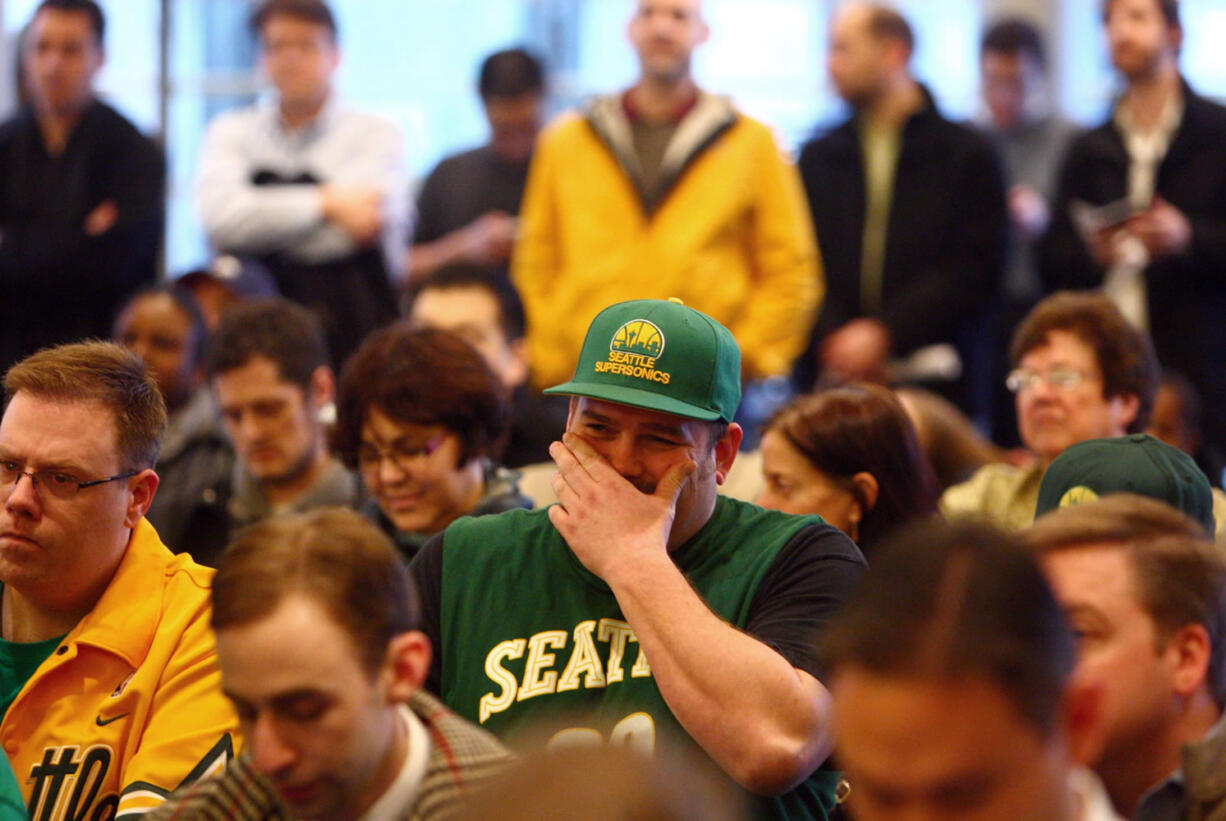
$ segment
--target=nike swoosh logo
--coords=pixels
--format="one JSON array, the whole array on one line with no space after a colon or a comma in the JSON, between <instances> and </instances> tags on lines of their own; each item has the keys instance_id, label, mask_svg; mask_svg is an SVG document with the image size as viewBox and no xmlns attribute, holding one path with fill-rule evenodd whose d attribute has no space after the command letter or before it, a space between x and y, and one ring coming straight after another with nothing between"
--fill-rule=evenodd
<instances>
[{"instance_id":1,"label":"nike swoosh logo","mask_svg":"<svg viewBox=\"0 0 1226 821\"><path fill-rule=\"evenodd\" d=\"M99 727L103 727L128 716L131 713L124 713L105 720L100 716L96 716L96 725Z\"/></svg>"}]
</instances>

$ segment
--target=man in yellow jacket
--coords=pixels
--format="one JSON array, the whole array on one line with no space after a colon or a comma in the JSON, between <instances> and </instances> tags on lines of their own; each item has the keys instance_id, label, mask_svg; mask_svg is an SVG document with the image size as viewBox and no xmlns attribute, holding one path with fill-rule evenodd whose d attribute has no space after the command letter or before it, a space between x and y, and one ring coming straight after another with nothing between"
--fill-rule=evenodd
<instances>
[{"instance_id":1,"label":"man in yellow jacket","mask_svg":"<svg viewBox=\"0 0 1226 821\"><path fill-rule=\"evenodd\" d=\"M691 54L709 36L699 0L640 0L627 30L642 67L639 81L625 93L594 98L582 113L567 113L542 134L530 169L511 275L523 298L528 316L528 344L536 385L553 385L570 377L589 322L602 307L628 299L677 297L729 327L741 347L747 380L783 375L804 346L823 288L813 229L796 171L782 156L768 127L736 111L727 99L700 91L691 76Z\"/></svg>"},{"instance_id":2,"label":"man in yellow jacket","mask_svg":"<svg viewBox=\"0 0 1226 821\"><path fill-rule=\"evenodd\" d=\"M11 368L3 380L7 402L0 424L0 717L0 745L13 766L31 817L43 821L130 817L160 803L170 791L226 764L233 753L237 717L222 691L214 639L208 619L212 571L168 550L144 517L159 482L153 468L167 415L156 385L136 356L110 343L90 342L42 350Z\"/></svg>"}]
</instances>

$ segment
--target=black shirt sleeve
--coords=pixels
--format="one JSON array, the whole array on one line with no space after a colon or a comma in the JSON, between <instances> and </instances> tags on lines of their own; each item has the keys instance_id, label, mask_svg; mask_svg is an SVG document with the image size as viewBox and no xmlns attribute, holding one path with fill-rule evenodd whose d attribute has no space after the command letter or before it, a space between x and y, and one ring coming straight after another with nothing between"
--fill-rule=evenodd
<instances>
[{"instance_id":1,"label":"black shirt sleeve","mask_svg":"<svg viewBox=\"0 0 1226 821\"><path fill-rule=\"evenodd\" d=\"M427 541L410 562L408 569L417 591L420 605L420 629L429 639L432 651L430 670L426 682L426 689L437 696L441 692L441 604L443 561L443 534L438 534Z\"/></svg>"},{"instance_id":2,"label":"black shirt sleeve","mask_svg":"<svg viewBox=\"0 0 1226 821\"><path fill-rule=\"evenodd\" d=\"M444 159L426 178L418 194L412 240L412 244L422 244L436 241L448 233L445 202L448 188L448 162Z\"/></svg>"},{"instance_id":3,"label":"black shirt sleeve","mask_svg":"<svg viewBox=\"0 0 1226 821\"><path fill-rule=\"evenodd\" d=\"M868 567L860 550L843 532L826 523L809 525L798 531L780 552L762 580L751 602L745 631L782 654L793 666L821 679L825 677L825 667L818 644L821 632L843 605Z\"/></svg>"}]
</instances>

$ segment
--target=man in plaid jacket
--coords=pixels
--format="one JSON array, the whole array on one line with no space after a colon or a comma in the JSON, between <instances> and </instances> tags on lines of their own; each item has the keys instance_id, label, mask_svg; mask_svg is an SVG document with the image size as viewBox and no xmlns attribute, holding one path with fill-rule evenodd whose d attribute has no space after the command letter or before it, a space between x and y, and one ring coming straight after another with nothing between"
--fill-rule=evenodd
<instances>
[{"instance_id":1,"label":"man in plaid jacket","mask_svg":"<svg viewBox=\"0 0 1226 821\"><path fill-rule=\"evenodd\" d=\"M248 747L224 774L202 780L145 817L149 821L172 819L431 819L450 813L471 788L502 770L512 758L491 735L460 718L419 688L429 670L431 647L424 634L416 630L418 607L409 577L388 539L358 513L327 507L302 515L267 520L243 532L225 554L215 580L213 620L225 689L237 709Z\"/></svg>"}]
</instances>

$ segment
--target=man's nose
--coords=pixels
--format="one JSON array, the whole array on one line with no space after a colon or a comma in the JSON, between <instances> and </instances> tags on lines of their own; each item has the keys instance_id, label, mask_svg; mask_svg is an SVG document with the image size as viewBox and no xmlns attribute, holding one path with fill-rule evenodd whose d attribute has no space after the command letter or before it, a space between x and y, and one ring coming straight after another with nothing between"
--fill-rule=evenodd
<instances>
[{"instance_id":1,"label":"man's nose","mask_svg":"<svg viewBox=\"0 0 1226 821\"><path fill-rule=\"evenodd\" d=\"M41 508L41 502L33 477L23 473L18 476L15 483L7 488L8 496L5 502L5 509L11 512L20 512L29 515L37 515Z\"/></svg>"},{"instance_id":2,"label":"man's nose","mask_svg":"<svg viewBox=\"0 0 1226 821\"><path fill-rule=\"evenodd\" d=\"M128 349L142 361L147 365L149 361L149 357L151 350L151 345L141 339L136 339L127 345Z\"/></svg>"},{"instance_id":3,"label":"man's nose","mask_svg":"<svg viewBox=\"0 0 1226 821\"><path fill-rule=\"evenodd\" d=\"M294 749L282 739L274 721L266 714L260 714L252 724L248 741L251 746L253 764L259 772L269 775L284 771L294 763L295 755Z\"/></svg>"},{"instance_id":4,"label":"man's nose","mask_svg":"<svg viewBox=\"0 0 1226 821\"><path fill-rule=\"evenodd\" d=\"M262 439L264 431L264 425L259 421L254 413L243 413L239 419L237 427L240 435L245 441L250 442Z\"/></svg>"},{"instance_id":5,"label":"man's nose","mask_svg":"<svg viewBox=\"0 0 1226 821\"><path fill-rule=\"evenodd\" d=\"M632 478L638 476L642 470L642 464L638 453L638 449L633 436L622 434L613 440L605 451L605 455L612 467L625 478Z\"/></svg>"}]
</instances>

